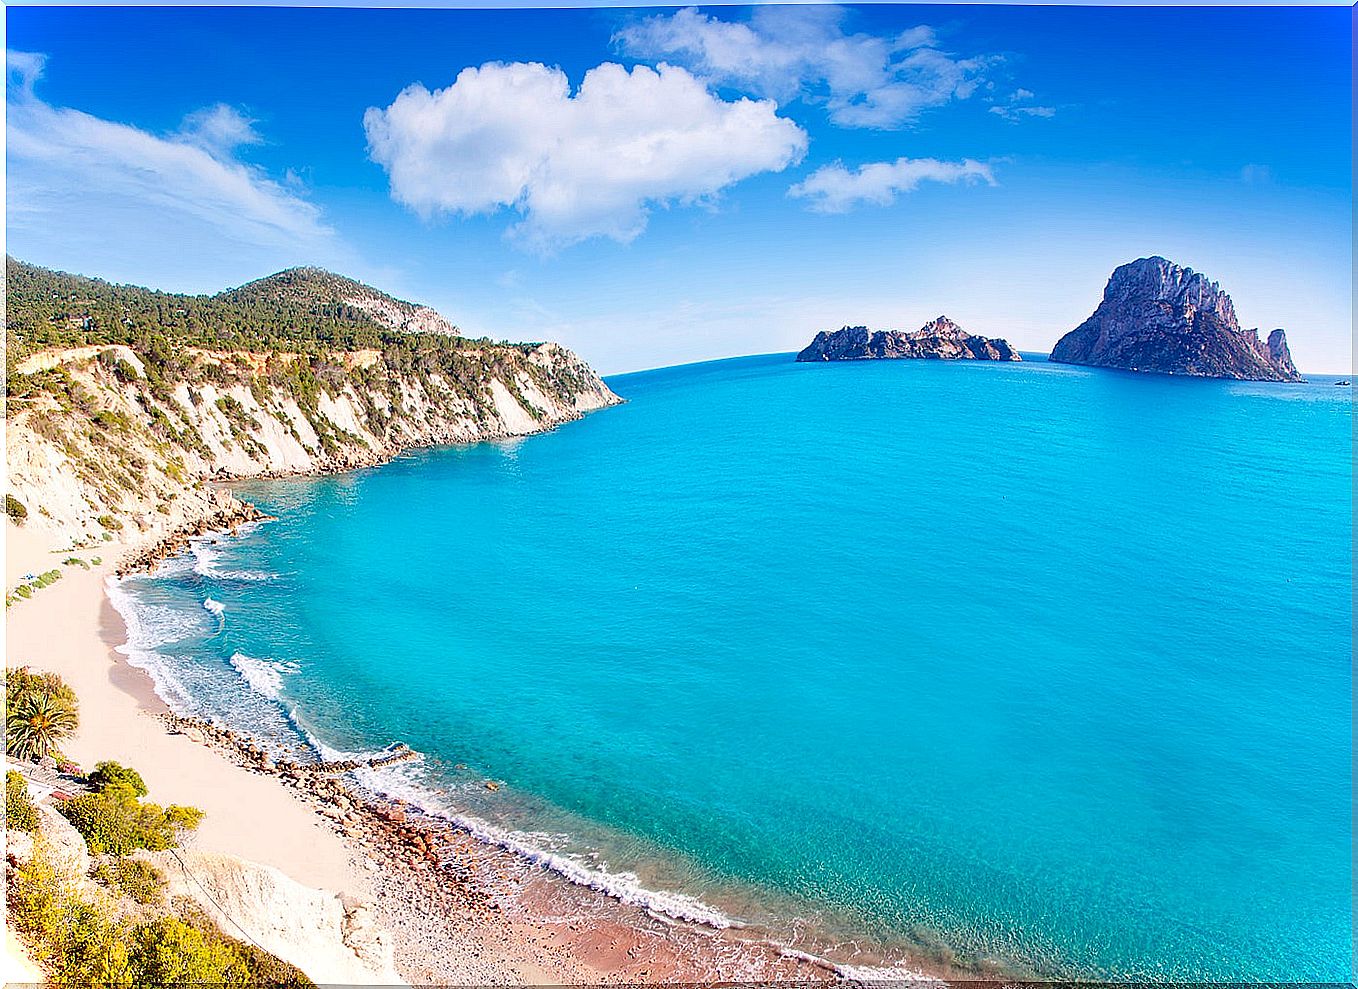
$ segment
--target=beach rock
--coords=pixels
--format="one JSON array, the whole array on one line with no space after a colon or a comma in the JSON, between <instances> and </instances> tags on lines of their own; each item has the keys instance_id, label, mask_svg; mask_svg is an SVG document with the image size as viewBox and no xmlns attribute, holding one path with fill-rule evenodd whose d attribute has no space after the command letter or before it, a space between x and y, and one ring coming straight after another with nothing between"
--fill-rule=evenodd
<instances>
[{"instance_id":1,"label":"beach rock","mask_svg":"<svg viewBox=\"0 0 1358 989\"><path fill-rule=\"evenodd\" d=\"M1050 361L1160 373L1245 380L1302 381L1291 359L1283 329L1273 330L1265 344L1255 330L1241 330L1231 298L1204 275L1158 256L1127 263L1114 271L1108 282L1101 302L1090 318L1061 338L1051 352Z\"/></svg>"},{"instance_id":2,"label":"beach rock","mask_svg":"<svg viewBox=\"0 0 1358 989\"><path fill-rule=\"evenodd\" d=\"M848 326L836 331L822 331L796 356L798 362L875 359L927 359L1021 361L1020 355L1004 339L993 339L967 333L945 316L940 316L917 331L872 331L863 326Z\"/></svg>"}]
</instances>

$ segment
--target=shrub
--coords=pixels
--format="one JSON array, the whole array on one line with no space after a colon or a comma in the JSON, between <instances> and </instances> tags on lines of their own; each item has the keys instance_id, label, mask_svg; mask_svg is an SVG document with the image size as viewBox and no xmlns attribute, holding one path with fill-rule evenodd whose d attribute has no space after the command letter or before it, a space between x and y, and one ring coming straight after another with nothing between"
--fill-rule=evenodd
<instances>
[{"instance_id":1,"label":"shrub","mask_svg":"<svg viewBox=\"0 0 1358 989\"><path fill-rule=\"evenodd\" d=\"M5 513L17 524L22 524L27 517L28 513L25 505L12 495L6 493L5 498Z\"/></svg>"},{"instance_id":2,"label":"shrub","mask_svg":"<svg viewBox=\"0 0 1358 989\"><path fill-rule=\"evenodd\" d=\"M100 761L87 777L87 782L98 792L113 789L124 789L136 797L146 796L148 790L140 774L133 768L124 766L114 761Z\"/></svg>"},{"instance_id":3,"label":"shrub","mask_svg":"<svg viewBox=\"0 0 1358 989\"><path fill-rule=\"evenodd\" d=\"M192 983L224 984L247 984L253 981L243 956L222 938L190 925L176 917L164 917L136 928L131 954L131 960L140 977L150 984L181 985Z\"/></svg>"},{"instance_id":4,"label":"shrub","mask_svg":"<svg viewBox=\"0 0 1358 989\"><path fill-rule=\"evenodd\" d=\"M123 527L121 521L110 515L101 515L96 520L105 530L119 530ZM105 534L106 538L110 538L107 532Z\"/></svg>"},{"instance_id":5,"label":"shrub","mask_svg":"<svg viewBox=\"0 0 1358 989\"><path fill-rule=\"evenodd\" d=\"M19 869L8 889L11 922L23 937L33 958L49 971L51 985L62 986L114 985L127 986L176 985L180 984L314 986L298 969L256 947L225 936L195 909L189 917L165 915L138 924L118 917L107 897L87 895L62 880L52 863L45 841L38 837L31 860ZM134 876L138 890L149 880L155 883L158 897L160 878L149 865L131 860L122 860L96 871L96 877Z\"/></svg>"},{"instance_id":6,"label":"shrub","mask_svg":"<svg viewBox=\"0 0 1358 989\"><path fill-rule=\"evenodd\" d=\"M158 905L164 901L165 878L156 867L142 860L130 858L118 858L99 864L94 873L94 878L104 885L142 905Z\"/></svg>"},{"instance_id":7,"label":"shrub","mask_svg":"<svg viewBox=\"0 0 1358 989\"><path fill-rule=\"evenodd\" d=\"M26 599L31 597L32 593L32 589L27 585L21 585L15 589L15 594Z\"/></svg>"},{"instance_id":8,"label":"shrub","mask_svg":"<svg viewBox=\"0 0 1358 989\"><path fill-rule=\"evenodd\" d=\"M45 840L39 835L35 840L32 858L17 870L12 884L7 885L9 918L18 930L33 935L44 933L50 936L60 930L64 917L61 880L51 860ZM41 962L51 957L51 948L60 946L46 943L47 938L41 938L33 947L35 960Z\"/></svg>"},{"instance_id":9,"label":"shrub","mask_svg":"<svg viewBox=\"0 0 1358 989\"><path fill-rule=\"evenodd\" d=\"M11 770L6 773L5 788L5 812L6 828L26 832L33 832L38 824L37 810L28 793L26 782L19 772Z\"/></svg>"},{"instance_id":10,"label":"shrub","mask_svg":"<svg viewBox=\"0 0 1358 989\"><path fill-rule=\"evenodd\" d=\"M63 561L64 565L71 566L80 566L87 571L91 565L88 562L81 558L72 556Z\"/></svg>"},{"instance_id":11,"label":"shrub","mask_svg":"<svg viewBox=\"0 0 1358 989\"><path fill-rule=\"evenodd\" d=\"M78 896L64 884L51 862L44 839L38 838L31 861L19 869L8 891L11 914L15 927L25 935L33 958L52 971L52 982L58 985L127 984L131 982L127 959L128 926L114 920L95 903Z\"/></svg>"},{"instance_id":12,"label":"shrub","mask_svg":"<svg viewBox=\"0 0 1358 989\"><path fill-rule=\"evenodd\" d=\"M155 803L141 803L131 791L122 787L115 787L95 793L82 795L60 805L59 810L84 838L90 851L95 854L125 855L137 849L156 851L176 847L182 831L195 829L201 821L204 812L196 808L172 805L163 808Z\"/></svg>"}]
</instances>

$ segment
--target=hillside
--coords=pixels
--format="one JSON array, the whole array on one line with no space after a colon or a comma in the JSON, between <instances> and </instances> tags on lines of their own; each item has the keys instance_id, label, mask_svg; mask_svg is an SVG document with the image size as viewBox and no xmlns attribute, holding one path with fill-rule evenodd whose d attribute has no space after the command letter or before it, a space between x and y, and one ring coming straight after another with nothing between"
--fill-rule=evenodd
<instances>
[{"instance_id":1,"label":"hillside","mask_svg":"<svg viewBox=\"0 0 1358 989\"><path fill-rule=\"evenodd\" d=\"M536 433L619 401L589 366L557 343L513 344L465 339L431 309L398 300L354 281L316 269L293 269L214 296L175 295L53 272L7 258L7 490L12 515L63 540L160 534L231 506L230 496L207 482L228 478L326 472L380 462L409 447Z\"/></svg>"},{"instance_id":2,"label":"hillside","mask_svg":"<svg viewBox=\"0 0 1358 989\"><path fill-rule=\"evenodd\" d=\"M359 282L315 268L290 269L211 296L172 294L49 270L7 257L7 354L11 361L40 349L117 343L153 351L166 343L225 349L283 348L313 353L336 348L358 349L408 343L414 334L425 347L485 345L434 338L456 335L456 329L430 308L401 301Z\"/></svg>"}]
</instances>

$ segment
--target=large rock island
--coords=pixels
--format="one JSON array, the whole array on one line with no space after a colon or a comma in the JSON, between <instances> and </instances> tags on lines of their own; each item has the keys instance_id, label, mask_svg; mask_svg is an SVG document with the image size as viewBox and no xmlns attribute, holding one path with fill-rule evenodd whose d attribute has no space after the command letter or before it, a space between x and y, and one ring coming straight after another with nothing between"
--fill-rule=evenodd
<instances>
[{"instance_id":1,"label":"large rock island","mask_svg":"<svg viewBox=\"0 0 1358 989\"><path fill-rule=\"evenodd\" d=\"M1021 361L1020 355L1004 339L993 339L967 333L945 316L941 316L915 332L891 331L871 331L864 326L846 327L836 331L821 331L797 357L798 362L875 359L929 359Z\"/></svg>"},{"instance_id":2,"label":"large rock island","mask_svg":"<svg viewBox=\"0 0 1358 989\"><path fill-rule=\"evenodd\" d=\"M1077 364L1160 373L1245 380L1302 381L1291 359L1283 329L1276 329L1262 342L1256 330L1241 330L1230 297L1204 275L1158 256L1134 261L1117 268L1108 281L1101 303L1086 321L1060 339L1049 356L1052 362Z\"/></svg>"}]
</instances>

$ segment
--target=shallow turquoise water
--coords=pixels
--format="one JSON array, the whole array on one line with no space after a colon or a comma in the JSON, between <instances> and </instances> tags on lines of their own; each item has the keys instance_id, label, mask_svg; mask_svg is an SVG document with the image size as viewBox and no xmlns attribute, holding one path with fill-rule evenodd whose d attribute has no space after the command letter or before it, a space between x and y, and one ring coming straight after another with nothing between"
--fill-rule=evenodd
<instances>
[{"instance_id":1,"label":"shallow turquoise water","mask_svg":"<svg viewBox=\"0 0 1358 989\"><path fill-rule=\"evenodd\" d=\"M594 867L637 872L645 886L690 894L738 919L808 918L834 940L855 932L886 946L944 944L966 956L1022 961L1045 973L1194 980L1347 980L1350 976L1351 407L1347 388L1167 379L1053 365L902 362L799 365L783 354L625 375L610 382L630 403L527 441L427 451L344 477L251 485L244 493L281 518L239 539L207 545L153 579L132 580L134 650L177 704L285 734L292 720L337 750L371 750L399 738L430 754L400 784L441 789L440 802Z\"/></svg>"}]
</instances>

